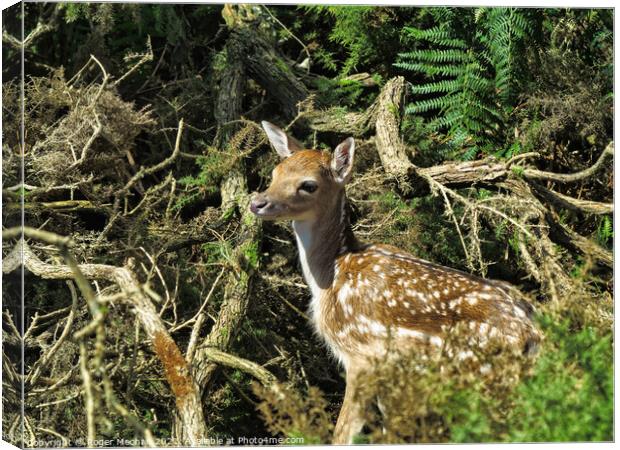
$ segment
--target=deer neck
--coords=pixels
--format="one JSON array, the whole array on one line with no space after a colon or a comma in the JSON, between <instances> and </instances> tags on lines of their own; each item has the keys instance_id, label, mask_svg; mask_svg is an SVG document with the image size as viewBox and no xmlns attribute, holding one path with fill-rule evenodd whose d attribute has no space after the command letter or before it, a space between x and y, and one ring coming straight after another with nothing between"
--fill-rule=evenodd
<instances>
[{"instance_id":1,"label":"deer neck","mask_svg":"<svg viewBox=\"0 0 620 450\"><path fill-rule=\"evenodd\" d=\"M349 220L346 196L343 192L334 202L334 206L323 211L313 220L293 221L293 227L297 242L304 277L311 290L314 297L319 297L322 291L332 286L334 278L336 258L345 253L356 250L359 244L352 231Z\"/></svg>"}]
</instances>

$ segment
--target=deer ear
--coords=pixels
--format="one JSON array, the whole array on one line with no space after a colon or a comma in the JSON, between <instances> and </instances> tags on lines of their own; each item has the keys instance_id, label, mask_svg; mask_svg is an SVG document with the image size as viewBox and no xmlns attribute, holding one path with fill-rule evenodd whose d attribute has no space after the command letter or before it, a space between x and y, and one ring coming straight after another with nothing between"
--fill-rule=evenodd
<instances>
[{"instance_id":1,"label":"deer ear","mask_svg":"<svg viewBox=\"0 0 620 450\"><path fill-rule=\"evenodd\" d=\"M262 126L265 131L270 142L278 154L282 159L287 158L297 151L302 149L301 145L293 138L287 135L283 130L267 121L261 121Z\"/></svg>"},{"instance_id":2,"label":"deer ear","mask_svg":"<svg viewBox=\"0 0 620 450\"><path fill-rule=\"evenodd\" d=\"M337 182L344 184L348 182L350 178L353 165L353 161L355 148L355 143L353 138L349 137L335 148L331 162L331 168Z\"/></svg>"}]
</instances>

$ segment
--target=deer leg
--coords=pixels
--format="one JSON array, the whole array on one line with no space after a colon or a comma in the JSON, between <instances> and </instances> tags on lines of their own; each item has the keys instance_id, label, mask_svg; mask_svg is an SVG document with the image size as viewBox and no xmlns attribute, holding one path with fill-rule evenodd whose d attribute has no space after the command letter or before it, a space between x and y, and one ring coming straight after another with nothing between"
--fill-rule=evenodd
<instances>
[{"instance_id":1,"label":"deer leg","mask_svg":"<svg viewBox=\"0 0 620 450\"><path fill-rule=\"evenodd\" d=\"M381 414L382 420L382 433L384 436L387 434L387 430L386 425L388 421L388 419L387 408L383 402L382 402L380 397L377 397L377 406Z\"/></svg>"},{"instance_id":2,"label":"deer leg","mask_svg":"<svg viewBox=\"0 0 620 450\"><path fill-rule=\"evenodd\" d=\"M355 393L358 383L357 373L352 373L347 371L345 396L343 402L336 425L332 444L352 444L354 436L358 434L363 428L365 421L364 417L365 407L365 403L362 404L359 398L355 398Z\"/></svg>"}]
</instances>

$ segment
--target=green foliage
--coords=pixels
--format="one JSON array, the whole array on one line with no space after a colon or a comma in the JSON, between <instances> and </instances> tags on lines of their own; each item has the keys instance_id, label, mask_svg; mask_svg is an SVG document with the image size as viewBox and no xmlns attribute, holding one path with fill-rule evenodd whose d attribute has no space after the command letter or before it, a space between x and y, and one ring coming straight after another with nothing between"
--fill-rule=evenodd
<instances>
[{"instance_id":1,"label":"green foliage","mask_svg":"<svg viewBox=\"0 0 620 450\"><path fill-rule=\"evenodd\" d=\"M318 29L311 26L308 32L308 23L303 24L296 21L294 25L303 35L306 42L322 42L313 53L313 59L322 67L341 76L345 76L354 72L372 69L383 75L390 72L389 64L398 48L399 34L399 22L407 20L415 10L402 8L398 11L392 8L368 6L342 6L312 5L302 7L307 20L317 25ZM327 43L322 38L322 33L326 33Z\"/></svg>"},{"instance_id":2,"label":"green foliage","mask_svg":"<svg viewBox=\"0 0 620 450\"><path fill-rule=\"evenodd\" d=\"M254 269L258 268L260 257L258 244L255 242L250 242L240 249L250 269Z\"/></svg>"},{"instance_id":3,"label":"green foliage","mask_svg":"<svg viewBox=\"0 0 620 450\"><path fill-rule=\"evenodd\" d=\"M230 169L235 159L225 153L212 149L209 153L196 159L196 163L199 168L199 172L195 175L188 175L179 179L178 183L186 188L186 194L179 197L175 205L176 209L180 209L201 199L206 195L213 195L219 191L219 184L223 177Z\"/></svg>"},{"instance_id":4,"label":"green foliage","mask_svg":"<svg viewBox=\"0 0 620 450\"><path fill-rule=\"evenodd\" d=\"M376 94L369 95L362 97L364 93L364 87L360 82L343 78L327 79L329 78L318 78L316 81L316 86L318 93L318 97L321 103L327 105L337 105L345 111L344 107L359 107L360 103L364 105L369 105L375 98Z\"/></svg>"},{"instance_id":5,"label":"green foliage","mask_svg":"<svg viewBox=\"0 0 620 450\"><path fill-rule=\"evenodd\" d=\"M596 235L598 242L602 245L608 246L610 245L614 235L613 228L612 219L608 216L601 216L598 221Z\"/></svg>"},{"instance_id":6,"label":"green foliage","mask_svg":"<svg viewBox=\"0 0 620 450\"><path fill-rule=\"evenodd\" d=\"M519 92L519 81L522 74L519 69L523 59L522 47L532 33L532 25L527 13L513 8L479 8L475 10L463 10L459 22L453 18L426 29L411 27L404 27L405 38L417 43L418 48L400 54L400 58L395 66L413 74L423 74L425 82L414 84L411 89L414 99L406 108L406 113L413 115L423 114L429 118L429 130L434 131L445 130L447 135L447 147L452 150L466 149L460 157L465 160L473 159L478 152L489 153L497 143L502 141L505 131L503 127L514 105L514 101Z\"/></svg>"},{"instance_id":7,"label":"green foliage","mask_svg":"<svg viewBox=\"0 0 620 450\"><path fill-rule=\"evenodd\" d=\"M109 4L69 3L59 3L60 9L64 9L66 21L70 23L82 19L90 20L96 23L102 24L107 27L111 27L114 23L113 10L113 6Z\"/></svg>"},{"instance_id":8,"label":"green foliage","mask_svg":"<svg viewBox=\"0 0 620 450\"><path fill-rule=\"evenodd\" d=\"M209 242L202 245L202 249L204 253L207 257L207 263L211 264L215 264L220 263L226 261L230 261L232 256L232 249L230 245L227 241L218 241L214 242Z\"/></svg>"},{"instance_id":9,"label":"green foliage","mask_svg":"<svg viewBox=\"0 0 620 450\"><path fill-rule=\"evenodd\" d=\"M126 46L142 45L147 35L154 37L164 37L172 44L178 43L185 35L185 24L175 8L164 5L137 5L131 4L115 5L108 3L61 3L61 8L65 13L65 20L69 23L85 20L98 25L103 33L109 36L108 43L114 49Z\"/></svg>"},{"instance_id":10,"label":"green foliage","mask_svg":"<svg viewBox=\"0 0 620 450\"><path fill-rule=\"evenodd\" d=\"M315 5L305 7L310 12L321 14L326 14L332 16L335 21L334 25L330 32L329 38L331 41L343 46L348 52L347 58L343 63L339 73L346 75L356 68L360 63L369 57L373 49L368 44L368 37L364 32L364 28L360 25L364 24L368 17L374 13L375 8L371 6L353 7L330 6ZM324 60L330 68L336 67L335 61L324 53L323 56Z\"/></svg>"},{"instance_id":11,"label":"green foliage","mask_svg":"<svg viewBox=\"0 0 620 450\"><path fill-rule=\"evenodd\" d=\"M525 380L518 388L514 407L510 417L510 440L524 442L609 441L613 439L613 352L612 337L610 333L602 335L590 326L576 332L572 330L568 320L558 321L557 317L541 316L541 324L548 340L558 347L542 352L537 362L533 376Z\"/></svg>"}]
</instances>

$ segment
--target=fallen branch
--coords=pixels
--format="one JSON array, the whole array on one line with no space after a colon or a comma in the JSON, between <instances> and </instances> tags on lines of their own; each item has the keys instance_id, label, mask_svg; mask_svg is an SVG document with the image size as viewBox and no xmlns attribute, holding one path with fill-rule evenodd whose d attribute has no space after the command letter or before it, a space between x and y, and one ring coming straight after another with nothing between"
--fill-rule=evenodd
<instances>
[{"instance_id":1,"label":"fallen branch","mask_svg":"<svg viewBox=\"0 0 620 450\"><path fill-rule=\"evenodd\" d=\"M595 163L588 168L576 173L568 174L564 174L542 171L536 169L526 168L523 172L524 177L535 180L554 181L561 183L570 183L580 181L590 177L603 168L608 159L612 158L614 153L614 143L612 140L603 151Z\"/></svg>"},{"instance_id":2,"label":"fallen branch","mask_svg":"<svg viewBox=\"0 0 620 450\"><path fill-rule=\"evenodd\" d=\"M614 207L613 203L605 203L587 200L577 199L551 190L535 182L531 182L534 191L547 201L559 207L574 210L580 212L598 215L607 214L613 214Z\"/></svg>"},{"instance_id":3,"label":"fallen branch","mask_svg":"<svg viewBox=\"0 0 620 450\"><path fill-rule=\"evenodd\" d=\"M194 446L201 445L207 435L206 423L202 411L202 404L197 385L183 356L173 340L151 301L145 293L129 267L118 267L100 264L84 264L78 265L67 250L72 244L71 239L41 230L24 227L23 231L25 236L58 246L68 265L56 265L43 262L34 254L25 241L21 240L17 244L11 255L22 255L24 267L35 275L45 279L75 279L86 298L96 296L87 280L106 280L116 283L124 294L122 300L132 307L137 317L140 321L164 369L165 376L176 399L177 410L190 445ZM21 230L13 228L3 232L3 240L21 236ZM3 273L8 273L18 266L12 261L17 257L13 256L7 264L3 263Z\"/></svg>"},{"instance_id":4,"label":"fallen branch","mask_svg":"<svg viewBox=\"0 0 620 450\"><path fill-rule=\"evenodd\" d=\"M227 353L211 347L204 347L202 350L205 356L207 357L213 362L232 368L240 370L254 377L262 384L266 387L275 387L278 380L271 372L258 364L252 361Z\"/></svg>"},{"instance_id":5,"label":"fallen branch","mask_svg":"<svg viewBox=\"0 0 620 450\"><path fill-rule=\"evenodd\" d=\"M613 252L602 247L592 240L585 237L567 227L554 218L549 212L548 221L550 222L553 239L557 242L584 255L605 266L613 269Z\"/></svg>"},{"instance_id":6,"label":"fallen branch","mask_svg":"<svg viewBox=\"0 0 620 450\"><path fill-rule=\"evenodd\" d=\"M412 172L413 166L408 157L405 145L400 136L400 116L403 104L403 99L405 92L405 81L403 77L395 77L386 83L377 99L375 128L376 132L376 146L379 150L379 155L383 166L388 173L400 180L405 178Z\"/></svg>"},{"instance_id":7,"label":"fallen branch","mask_svg":"<svg viewBox=\"0 0 620 450\"><path fill-rule=\"evenodd\" d=\"M6 209L10 211L21 210L22 207L27 210L48 209L63 212L88 211L97 211L106 214L109 212L102 206L106 205L97 205L89 200L59 200L61 201L45 202L35 202L27 201L23 203L11 202L4 205Z\"/></svg>"}]
</instances>

